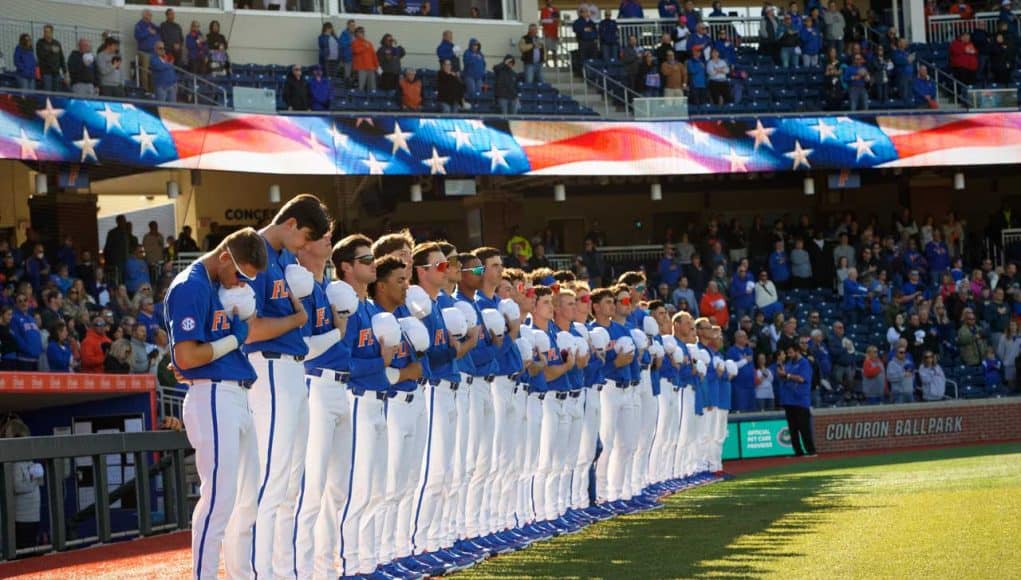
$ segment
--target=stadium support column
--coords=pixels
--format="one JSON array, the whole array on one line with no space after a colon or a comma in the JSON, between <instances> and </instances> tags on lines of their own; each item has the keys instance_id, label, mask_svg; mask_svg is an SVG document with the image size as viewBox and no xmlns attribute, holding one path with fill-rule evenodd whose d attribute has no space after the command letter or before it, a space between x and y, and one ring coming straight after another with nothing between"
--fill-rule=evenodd
<instances>
[{"instance_id":1,"label":"stadium support column","mask_svg":"<svg viewBox=\"0 0 1021 580\"><path fill-rule=\"evenodd\" d=\"M924 3L924 0L900 0L902 6L903 16L903 23L906 30L902 31L902 35L908 38L911 43L925 43L927 35Z\"/></svg>"}]
</instances>

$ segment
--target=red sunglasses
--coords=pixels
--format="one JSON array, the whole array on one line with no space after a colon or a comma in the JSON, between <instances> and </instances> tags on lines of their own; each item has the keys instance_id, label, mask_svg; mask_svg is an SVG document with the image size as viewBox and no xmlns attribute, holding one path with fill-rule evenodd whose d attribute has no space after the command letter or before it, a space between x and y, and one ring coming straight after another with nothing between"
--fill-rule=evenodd
<instances>
[{"instance_id":1,"label":"red sunglasses","mask_svg":"<svg viewBox=\"0 0 1021 580\"><path fill-rule=\"evenodd\" d=\"M625 296L620 298L619 297L618 301L621 305L625 305L626 306L631 304L631 300L629 296Z\"/></svg>"},{"instance_id":2,"label":"red sunglasses","mask_svg":"<svg viewBox=\"0 0 1021 580\"><path fill-rule=\"evenodd\" d=\"M578 300L583 303L587 304L591 302L591 296L589 295L583 295L579 297L578 296Z\"/></svg>"},{"instance_id":3,"label":"red sunglasses","mask_svg":"<svg viewBox=\"0 0 1021 580\"><path fill-rule=\"evenodd\" d=\"M528 298L534 298L536 294L536 290L533 286L523 290L523 291L527 299Z\"/></svg>"},{"instance_id":4,"label":"red sunglasses","mask_svg":"<svg viewBox=\"0 0 1021 580\"><path fill-rule=\"evenodd\" d=\"M433 264L428 264L421 267L426 269L435 268L438 272L442 273L446 272L449 266L449 261L443 261Z\"/></svg>"},{"instance_id":5,"label":"red sunglasses","mask_svg":"<svg viewBox=\"0 0 1021 580\"><path fill-rule=\"evenodd\" d=\"M559 283L555 283L550 286L550 288L554 295L558 295L560 291L560 287Z\"/></svg>"}]
</instances>

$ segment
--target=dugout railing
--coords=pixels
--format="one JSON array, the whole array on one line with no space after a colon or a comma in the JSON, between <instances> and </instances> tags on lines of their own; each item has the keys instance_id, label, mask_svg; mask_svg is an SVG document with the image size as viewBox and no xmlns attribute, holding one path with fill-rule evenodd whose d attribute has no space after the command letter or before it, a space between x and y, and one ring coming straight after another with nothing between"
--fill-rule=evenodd
<instances>
[{"instance_id":1,"label":"dugout railing","mask_svg":"<svg viewBox=\"0 0 1021 580\"><path fill-rule=\"evenodd\" d=\"M0 439L0 531L0 560L12 560L19 556L67 549L95 543L108 543L115 540L189 528L191 510L186 482L186 457L191 448L184 432L162 431L156 432L34 437ZM43 464L45 476L43 491L47 505L50 543L17 550L15 527L14 467L17 462L37 462ZM107 469L108 456L121 454L131 456L137 477L105 493L96 493L94 505L74 514L67 514L65 504L69 476L75 476L74 470L67 474L65 467L75 458L90 458L94 469L94 487L98 490L108 490ZM134 494L137 507L137 528L114 532L111 525L111 505L129 494ZM153 486L158 477L162 480L165 521L156 525L153 520ZM96 535L75 537L78 523L89 517L94 517Z\"/></svg>"}]
</instances>

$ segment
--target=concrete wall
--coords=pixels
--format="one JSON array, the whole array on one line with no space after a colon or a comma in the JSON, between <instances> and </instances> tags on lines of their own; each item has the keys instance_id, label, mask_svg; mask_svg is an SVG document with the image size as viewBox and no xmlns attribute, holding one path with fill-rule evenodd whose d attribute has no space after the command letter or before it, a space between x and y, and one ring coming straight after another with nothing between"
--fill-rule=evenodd
<instances>
[{"instance_id":1,"label":"concrete wall","mask_svg":"<svg viewBox=\"0 0 1021 580\"><path fill-rule=\"evenodd\" d=\"M224 12L220 9L175 8L177 21L187 33L191 20L199 20L205 33L211 20L218 20L230 46L232 62L269 64L316 63L318 56L317 40L323 21L330 20L336 29L342 29L349 16L290 12L282 14L259 11ZM366 28L366 38L377 45L384 33L392 33L409 54L403 63L410 66L437 67L435 52L443 30L449 29L455 32L455 40L466 50L469 37L479 38L489 62L493 65L516 44L526 27L522 22L385 16L377 15L354 15L359 24ZM134 55L133 27L139 19L143 6L129 6L118 8L85 5L49 0L3 0L0 18L4 18L89 27L118 31L123 42L122 51L129 55ZM523 22L535 21L537 17L537 0L520 0ZM158 25L164 18L159 7L155 7L153 21ZM75 47L65 46L65 55Z\"/></svg>"}]
</instances>

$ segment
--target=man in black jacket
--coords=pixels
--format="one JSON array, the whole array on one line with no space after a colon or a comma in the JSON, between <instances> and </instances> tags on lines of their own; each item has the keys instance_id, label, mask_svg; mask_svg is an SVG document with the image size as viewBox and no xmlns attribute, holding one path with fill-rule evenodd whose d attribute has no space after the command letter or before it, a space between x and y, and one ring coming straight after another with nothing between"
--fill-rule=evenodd
<instances>
[{"instance_id":1,"label":"man in black jacket","mask_svg":"<svg viewBox=\"0 0 1021 580\"><path fill-rule=\"evenodd\" d=\"M72 52L68 58L67 64L71 85L71 89L74 94L89 97L98 95L98 81L96 67L96 55L92 53L89 40L83 38L79 40L78 49Z\"/></svg>"},{"instance_id":2,"label":"man in black jacket","mask_svg":"<svg viewBox=\"0 0 1021 580\"><path fill-rule=\"evenodd\" d=\"M302 77L302 70L300 65L293 65L291 73L287 78L283 92L283 100L288 110L299 111L306 111L310 109L311 99L308 85Z\"/></svg>"},{"instance_id":3,"label":"man in black jacket","mask_svg":"<svg viewBox=\"0 0 1021 580\"><path fill-rule=\"evenodd\" d=\"M53 29L52 25L45 25L43 31L43 37L36 42L36 56L43 83L43 91L61 91L64 75L66 71L65 57L60 42L53 37Z\"/></svg>"},{"instance_id":4,"label":"man in black jacket","mask_svg":"<svg viewBox=\"0 0 1021 580\"><path fill-rule=\"evenodd\" d=\"M812 271L813 286L827 288L832 286L835 276L832 244L825 241L821 229L813 232L812 239L805 244L805 248L809 254Z\"/></svg>"},{"instance_id":5,"label":"man in black jacket","mask_svg":"<svg viewBox=\"0 0 1021 580\"><path fill-rule=\"evenodd\" d=\"M515 60L512 55L508 54L504 57L503 62L494 67L494 93L502 115L513 115L517 113L518 106L517 89L517 75L514 70Z\"/></svg>"}]
</instances>

